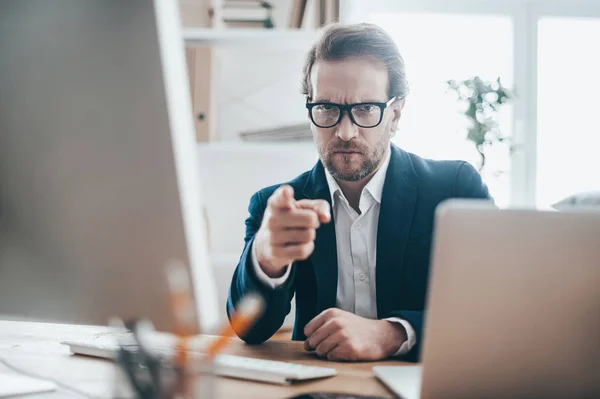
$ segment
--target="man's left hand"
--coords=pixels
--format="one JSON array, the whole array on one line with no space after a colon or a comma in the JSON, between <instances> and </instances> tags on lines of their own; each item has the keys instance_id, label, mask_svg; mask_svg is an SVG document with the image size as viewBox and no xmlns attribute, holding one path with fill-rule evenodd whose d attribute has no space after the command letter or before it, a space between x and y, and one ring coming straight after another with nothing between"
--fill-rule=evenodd
<instances>
[{"instance_id":1,"label":"man's left hand","mask_svg":"<svg viewBox=\"0 0 600 399\"><path fill-rule=\"evenodd\" d=\"M373 320L364 318L336 308L331 308L319 314L305 326L304 333L307 338L304 344L305 351L315 351L319 356L326 357L330 360L341 361L377 361L393 355L407 339L406 331L401 324L383 320Z\"/></svg>"}]
</instances>

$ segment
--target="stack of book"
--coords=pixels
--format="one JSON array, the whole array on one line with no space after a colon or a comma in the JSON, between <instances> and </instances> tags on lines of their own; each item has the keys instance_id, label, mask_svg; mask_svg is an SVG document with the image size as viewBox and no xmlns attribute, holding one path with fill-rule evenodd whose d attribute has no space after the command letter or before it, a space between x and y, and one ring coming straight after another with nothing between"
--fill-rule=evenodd
<instances>
[{"instance_id":1,"label":"stack of book","mask_svg":"<svg viewBox=\"0 0 600 399\"><path fill-rule=\"evenodd\" d=\"M340 5L340 0L313 0L314 11L316 12L314 22L315 27L321 27L331 23L339 21ZM308 0L292 0L290 20L289 21L289 28L301 28L306 24L310 25L310 19L305 15L307 12Z\"/></svg>"},{"instance_id":2,"label":"stack of book","mask_svg":"<svg viewBox=\"0 0 600 399\"><path fill-rule=\"evenodd\" d=\"M274 28L272 12L273 8L271 4L265 1L255 0L225 0L221 9L222 19L225 27L232 28Z\"/></svg>"},{"instance_id":3,"label":"stack of book","mask_svg":"<svg viewBox=\"0 0 600 399\"><path fill-rule=\"evenodd\" d=\"M310 141L313 137L309 122L291 125L281 126L276 128L242 132L240 133L240 137L245 141L279 142L282 141Z\"/></svg>"}]
</instances>

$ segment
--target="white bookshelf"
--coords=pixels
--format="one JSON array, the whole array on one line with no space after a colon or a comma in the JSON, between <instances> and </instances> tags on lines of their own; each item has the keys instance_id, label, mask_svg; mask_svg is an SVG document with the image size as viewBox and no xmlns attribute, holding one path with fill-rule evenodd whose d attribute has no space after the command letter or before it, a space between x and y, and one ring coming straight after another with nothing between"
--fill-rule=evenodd
<instances>
[{"instance_id":1,"label":"white bookshelf","mask_svg":"<svg viewBox=\"0 0 600 399\"><path fill-rule=\"evenodd\" d=\"M317 29L294 29L212 28L184 28L182 33L186 51L186 56L197 140L201 142L211 142L220 141L217 98L219 75L224 73L224 62L237 67L239 59L244 61L239 65L240 74L245 73L252 77L254 73L262 73L265 67L274 67L264 61L275 54L276 65L286 65L307 53L319 35ZM301 71L303 61L298 61L297 72ZM262 68L259 72L252 69L261 64ZM274 75L281 77L280 71L273 71Z\"/></svg>"},{"instance_id":2,"label":"white bookshelf","mask_svg":"<svg viewBox=\"0 0 600 399\"><path fill-rule=\"evenodd\" d=\"M183 38L186 44L222 45L229 46L268 46L266 47L281 46L287 48L293 47L308 48L314 41L317 37L317 31L305 29L245 29L241 28L237 29L229 28L185 28L183 31Z\"/></svg>"}]
</instances>

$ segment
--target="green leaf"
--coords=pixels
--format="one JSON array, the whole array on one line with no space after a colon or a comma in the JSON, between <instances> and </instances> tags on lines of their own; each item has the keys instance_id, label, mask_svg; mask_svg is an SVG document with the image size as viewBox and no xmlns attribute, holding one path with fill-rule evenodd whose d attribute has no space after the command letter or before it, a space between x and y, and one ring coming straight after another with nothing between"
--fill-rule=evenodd
<instances>
[{"instance_id":1,"label":"green leaf","mask_svg":"<svg viewBox=\"0 0 600 399\"><path fill-rule=\"evenodd\" d=\"M501 142L506 139L502 137L496 117L501 105L507 103L511 100L516 97L514 89L509 89L503 86L499 76L492 82L484 81L480 76L475 76L462 81L451 79L446 82L448 90L454 92L457 96L459 102L469 104L463 114L471 122L471 126L467 130L467 139L473 142L479 152L483 154L484 144L488 145L492 145L496 142Z\"/></svg>"}]
</instances>

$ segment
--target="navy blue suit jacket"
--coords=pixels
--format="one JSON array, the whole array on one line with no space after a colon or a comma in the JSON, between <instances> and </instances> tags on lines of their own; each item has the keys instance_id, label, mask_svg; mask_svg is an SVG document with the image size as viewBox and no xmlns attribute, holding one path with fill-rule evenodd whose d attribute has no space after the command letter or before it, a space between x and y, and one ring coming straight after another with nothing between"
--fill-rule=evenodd
<instances>
[{"instance_id":1,"label":"navy blue suit jacket","mask_svg":"<svg viewBox=\"0 0 600 399\"><path fill-rule=\"evenodd\" d=\"M378 226L376 261L376 298L378 318L398 317L408 321L416 332L417 343L407 356L407 360L417 361L420 355L426 296L428 283L434 212L439 202L451 198L491 198L479 174L470 164L460 161L438 161L426 160L392 145L390 162L384 184ZM275 289L265 286L257 277L252 266L251 249L255 235L260 226L268 199L278 186L272 186L256 192L250 200L249 215L246 221L245 247L233 276L227 303L227 314L231 314L237 302L248 292L258 292L265 298L267 306L263 315L252 328L241 338L248 343L260 343L268 339L282 326L284 319L290 310L292 297L296 294L296 314L292 340L302 340L306 338L303 332L305 325L320 312L336 305L337 280L338 276L337 255L334 221L322 225L317 231L314 251L307 260L295 262L292 266L290 277L284 285ZM296 199L323 199L331 203L331 198L322 163L318 162L313 169L286 183L293 187Z\"/></svg>"}]
</instances>

